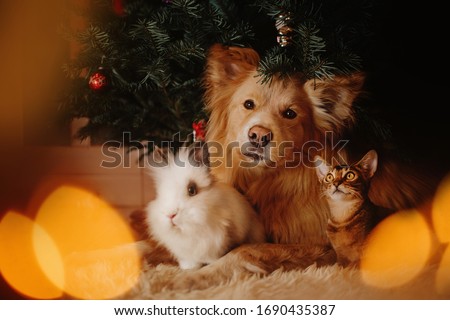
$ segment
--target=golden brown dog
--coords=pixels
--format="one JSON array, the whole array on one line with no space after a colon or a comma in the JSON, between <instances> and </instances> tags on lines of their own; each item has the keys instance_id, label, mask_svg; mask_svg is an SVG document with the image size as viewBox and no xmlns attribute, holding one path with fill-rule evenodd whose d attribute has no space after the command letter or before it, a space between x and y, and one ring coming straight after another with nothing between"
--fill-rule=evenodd
<instances>
[{"instance_id":1,"label":"golden brown dog","mask_svg":"<svg viewBox=\"0 0 450 320\"><path fill-rule=\"evenodd\" d=\"M269 84L262 84L257 72L259 57L254 50L246 48L227 48L217 44L211 48L207 66L205 82L206 88L206 105L210 115L206 138L210 147L212 173L220 180L231 184L244 193L257 209L264 223L269 242L309 245L323 245L328 242L324 231L328 215L327 205L320 196L317 180L311 160L319 153L323 155L329 143L327 133L333 133L333 138L338 140L341 130L353 121L352 103L359 93L363 83L363 77L360 73L349 77L341 77L326 81L312 80L304 81L301 76L282 79L276 78Z\"/></svg>"}]
</instances>

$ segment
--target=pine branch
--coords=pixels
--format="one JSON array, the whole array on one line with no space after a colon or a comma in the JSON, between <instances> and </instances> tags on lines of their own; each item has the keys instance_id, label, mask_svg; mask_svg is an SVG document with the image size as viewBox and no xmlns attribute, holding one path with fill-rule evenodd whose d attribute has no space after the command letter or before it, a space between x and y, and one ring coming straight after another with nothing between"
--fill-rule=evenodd
<instances>
[{"instance_id":1,"label":"pine branch","mask_svg":"<svg viewBox=\"0 0 450 320\"><path fill-rule=\"evenodd\" d=\"M172 0L171 6L176 10L177 10L186 14L190 17L195 18L197 19L202 18L202 12L204 8L204 6L203 6L195 0Z\"/></svg>"},{"instance_id":2,"label":"pine branch","mask_svg":"<svg viewBox=\"0 0 450 320\"><path fill-rule=\"evenodd\" d=\"M263 84L267 83L271 83L273 76L284 77L292 73L294 73L297 71L293 65L293 59L282 48L278 47L273 47L261 60L258 69L258 75L262 77L260 82Z\"/></svg>"},{"instance_id":3,"label":"pine branch","mask_svg":"<svg viewBox=\"0 0 450 320\"><path fill-rule=\"evenodd\" d=\"M182 65L184 63L188 63L192 62L192 59L205 59L205 52L203 48L198 44L192 41L188 42L183 40L179 40L167 45L164 49L162 53L163 53L166 59L176 61Z\"/></svg>"},{"instance_id":4,"label":"pine branch","mask_svg":"<svg viewBox=\"0 0 450 320\"><path fill-rule=\"evenodd\" d=\"M361 60L356 49L361 45L361 35L365 35L367 3L374 0L329 0L325 1L307 0L173 0L167 3L163 1L133 0L124 1L125 16L117 16L112 9L111 0L92 0L89 10L78 8L77 13L86 17L90 25L83 31L75 34L68 29L61 28L62 37L78 41L83 46L76 60L67 62L61 67L72 84L59 108L73 116L88 116L91 120L90 124L83 130L83 134L90 135L105 127L111 136L121 137L122 131L130 131L138 139L142 138L159 140L171 137L175 132L190 133L192 120L204 116L201 85L206 51L213 43L219 42L226 45L249 46L258 50L262 58L258 70L262 83L270 83L273 77L286 77L293 73L302 73L309 78L319 78L330 77L336 74L353 72L361 67ZM277 44L275 24L280 13L289 14L292 31L290 46L283 48ZM89 76L101 66L108 72L109 87L103 92L92 91L88 85Z\"/></svg>"},{"instance_id":5,"label":"pine branch","mask_svg":"<svg viewBox=\"0 0 450 320\"><path fill-rule=\"evenodd\" d=\"M164 46L170 43L171 40L170 37L165 30L160 27L156 21L152 21L144 19L139 19L137 23L130 28L129 33L132 39L140 39L149 42L149 47L152 48L160 54L162 54Z\"/></svg>"}]
</instances>

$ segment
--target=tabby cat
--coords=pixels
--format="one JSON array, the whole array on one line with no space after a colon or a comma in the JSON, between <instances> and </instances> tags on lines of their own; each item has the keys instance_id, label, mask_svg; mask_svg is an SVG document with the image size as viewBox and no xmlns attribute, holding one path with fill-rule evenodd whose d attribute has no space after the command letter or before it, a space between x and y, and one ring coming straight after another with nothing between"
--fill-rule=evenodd
<instances>
[{"instance_id":1,"label":"tabby cat","mask_svg":"<svg viewBox=\"0 0 450 320\"><path fill-rule=\"evenodd\" d=\"M345 266L350 265L354 266L358 265L364 246L365 241L369 233L381 219L391 212L390 210L376 206L369 200L368 193L371 179L377 169L378 157L376 151L370 150L360 161L352 165L339 165L332 167L325 160L320 157L316 157L316 171L320 181L323 194L326 198L329 206L331 215L328 221L327 232L328 237L336 253L338 263Z\"/></svg>"}]
</instances>

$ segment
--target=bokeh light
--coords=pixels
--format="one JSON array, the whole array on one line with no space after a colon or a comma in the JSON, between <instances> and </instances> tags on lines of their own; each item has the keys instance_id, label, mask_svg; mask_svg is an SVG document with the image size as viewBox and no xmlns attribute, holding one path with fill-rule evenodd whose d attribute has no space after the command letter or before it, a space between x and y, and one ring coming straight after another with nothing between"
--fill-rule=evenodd
<instances>
[{"instance_id":1,"label":"bokeh light","mask_svg":"<svg viewBox=\"0 0 450 320\"><path fill-rule=\"evenodd\" d=\"M435 196L433 201L432 214L433 226L435 230L437 236L439 240L443 243L450 243L450 174L442 181L438 188Z\"/></svg>"},{"instance_id":2,"label":"bokeh light","mask_svg":"<svg viewBox=\"0 0 450 320\"><path fill-rule=\"evenodd\" d=\"M40 267L46 276L54 285L63 290L65 286L65 277L64 272L65 272L61 254L57 245L51 236L40 226L35 222L32 233L32 242L35 256Z\"/></svg>"},{"instance_id":3,"label":"bokeh light","mask_svg":"<svg viewBox=\"0 0 450 320\"><path fill-rule=\"evenodd\" d=\"M450 295L450 174L440 183L433 201L432 214L433 227L440 242L444 244L446 248L442 256L440 264L435 278L437 292L444 295Z\"/></svg>"},{"instance_id":4,"label":"bokeh light","mask_svg":"<svg viewBox=\"0 0 450 320\"><path fill-rule=\"evenodd\" d=\"M442 257L436 276L436 289L438 293L446 296L450 296L450 246L447 246L445 251Z\"/></svg>"},{"instance_id":5,"label":"bokeh light","mask_svg":"<svg viewBox=\"0 0 450 320\"><path fill-rule=\"evenodd\" d=\"M34 220L15 212L8 212L0 222L0 268L2 275L12 288L26 297L37 299L51 299L72 297L78 299L107 299L116 298L124 294L137 283L141 269L141 258L133 234L125 220L116 210L93 193L77 187L65 185L57 188L42 201Z\"/></svg>"},{"instance_id":6,"label":"bokeh light","mask_svg":"<svg viewBox=\"0 0 450 320\"><path fill-rule=\"evenodd\" d=\"M4 278L9 284L13 288L21 294L29 298L40 299L53 299L61 297L63 293L60 287L54 284L41 269L37 258L34 252L33 241L33 232L39 233L39 238L48 245L51 241L48 235L43 229L30 219L16 212L10 211L4 216L0 223L0 269Z\"/></svg>"},{"instance_id":7,"label":"bokeh light","mask_svg":"<svg viewBox=\"0 0 450 320\"><path fill-rule=\"evenodd\" d=\"M36 216L36 222L46 230L57 244L64 262L65 277L64 284L64 291L74 297L84 299L108 299L121 295L131 288L137 281L140 270L140 256L134 244L135 240L131 231L126 222L115 209L97 196L90 192L73 186L61 186L49 195L41 205ZM53 270L51 262L46 264L43 270ZM61 283L58 279L54 284L58 285Z\"/></svg>"},{"instance_id":8,"label":"bokeh light","mask_svg":"<svg viewBox=\"0 0 450 320\"><path fill-rule=\"evenodd\" d=\"M423 269L431 255L435 247L431 231L428 226L426 220L420 212L416 210L408 210L395 213L384 220L375 228L368 238L366 247L363 253L360 266L363 280L370 285L382 288L388 288L400 286L414 279Z\"/></svg>"}]
</instances>

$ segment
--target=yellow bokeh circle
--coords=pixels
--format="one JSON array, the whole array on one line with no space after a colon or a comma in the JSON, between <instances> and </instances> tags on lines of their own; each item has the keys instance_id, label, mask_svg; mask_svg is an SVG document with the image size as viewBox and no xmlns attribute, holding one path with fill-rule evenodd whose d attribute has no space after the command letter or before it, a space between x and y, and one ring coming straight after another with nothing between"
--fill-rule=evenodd
<instances>
[{"instance_id":1,"label":"yellow bokeh circle","mask_svg":"<svg viewBox=\"0 0 450 320\"><path fill-rule=\"evenodd\" d=\"M32 220L21 214L16 212L8 212L0 222L0 269L4 278L10 286L25 297L37 299L53 299L61 297L63 294L60 284L55 284L42 269L34 249L34 233L39 234L37 241L48 248L55 246L47 232ZM52 252L48 252L44 258L48 258L53 261L54 266L53 271L57 270L54 279L61 280L61 261L60 257L56 251L52 250Z\"/></svg>"},{"instance_id":2,"label":"yellow bokeh circle","mask_svg":"<svg viewBox=\"0 0 450 320\"><path fill-rule=\"evenodd\" d=\"M438 237L441 242L446 243L450 243L450 174L440 184L433 201L432 212L433 226Z\"/></svg>"},{"instance_id":3,"label":"yellow bokeh circle","mask_svg":"<svg viewBox=\"0 0 450 320\"><path fill-rule=\"evenodd\" d=\"M117 211L102 199L89 191L73 186L64 185L58 188L47 197L40 207L36 216L36 222L46 230L56 244L63 261L64 279L51 275L57 267L54 260L40 259L43 270L49 273L49 277L57 286L62 285L64 292L76 298L87 299L107 299L114 298L126 292L136 283L140 272L140 258L133 235L127 223ZM40 255L44 255L46 250L37 250Z\"/></svg>"},{"instance_id":4,"label":"yellow bokeh circle","mask_svg":"<svg viewBox=\"0 0 450 320\"><path fill-rule=\"evenodd\" d=\"M363 280L370 285L382 288L388 288L400 286L414 279L422 270L426 264L432 252L434 245L432 234L425 219L419 211L415 210L409 210L396 213L388 217L379 224L373 231L368 238L366 246L362 256L360 267Z\"/></svg>"}]
</instances>

